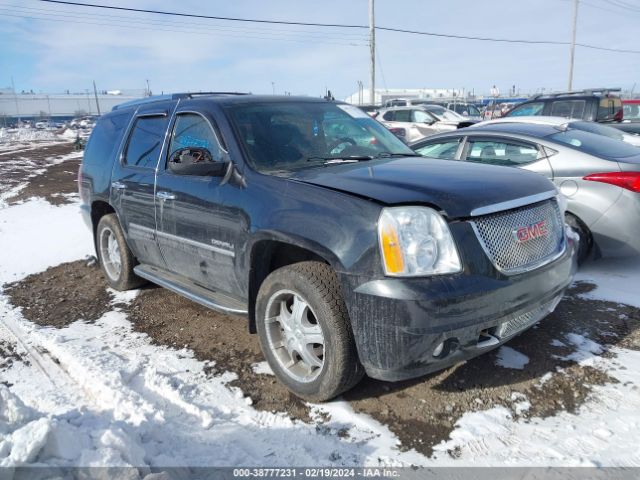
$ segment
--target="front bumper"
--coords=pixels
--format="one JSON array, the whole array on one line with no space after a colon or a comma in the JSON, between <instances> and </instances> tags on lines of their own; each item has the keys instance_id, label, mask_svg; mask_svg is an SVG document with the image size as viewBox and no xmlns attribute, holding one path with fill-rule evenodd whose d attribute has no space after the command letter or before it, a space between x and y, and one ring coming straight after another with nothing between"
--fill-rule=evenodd
<instances>
[{"instance_id":1,"label":"front bumper","mask_svg":"<svg viewBox=\"0 0 640 480\"><path fill-rule=\"evenodd\" d=\"M577 268L574 242L569 240L564 254L554 261L537 269L517 275L505 276L494 271L492 275L465 272L455 275L446 275L427 278L384 278L373 280L347 274L340 274L360 360L370 377L388 381L397 381L416 377L442 369L495 348L543 318L554 309L572 280ZM442 352L438 355L437 347L442 344Z\"/></svg>"}]
</instances>

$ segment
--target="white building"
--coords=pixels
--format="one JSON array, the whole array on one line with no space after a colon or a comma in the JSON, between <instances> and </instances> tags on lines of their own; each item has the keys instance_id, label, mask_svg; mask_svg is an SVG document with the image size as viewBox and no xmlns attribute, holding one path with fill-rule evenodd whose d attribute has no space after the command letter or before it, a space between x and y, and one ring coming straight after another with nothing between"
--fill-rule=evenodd
<instances>
[{"instance_id":1,"label":"white building","mask_svg":"<svg viewBox=\"0 0 640 480\"><path fill-rule=\"evenodd\" d=\"M464 89L431 88L411 89L385 89L379 88L375 90L375 97L374 102L370 102L370 90L365 87L360 91L356 92L345 99L346 102L356 105L374 103L379 105L388 100L397 98L416 99L447 99L464 97L466 93Z\"/></svg>"},{"instance_id":2,"label":"white building","mask_svg":"<svg viewBox=\"0 0 640 480\"><path fill-rule=\"evenodd\" d=\"M143 97L145 91L113 92L118 94L101 93L97 95L97 101L92 91L86 93L52 94L35 93L27 92L14 94L11 89L0 89L0 117L13 117L32 118L41 116L54 117L63 117L73 116L80 112L92 115L98 114L98 104L101 113L105 113L111 110L115 105Z\"/></svg>"}]
</instances>

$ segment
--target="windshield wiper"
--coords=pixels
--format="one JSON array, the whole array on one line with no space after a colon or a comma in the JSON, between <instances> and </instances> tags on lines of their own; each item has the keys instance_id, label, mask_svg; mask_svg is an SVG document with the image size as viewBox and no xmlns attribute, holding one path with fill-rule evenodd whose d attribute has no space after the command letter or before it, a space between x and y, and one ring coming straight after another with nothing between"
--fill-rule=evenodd
<instances>
[{"instance_id":1,"label":"windshield wiper","mask_svg":"<svg viewBox=\"0 0 640 480\"><path fill-rule=\"evenodd\" d=\"M328 165L342 163L355 163L361 161L365 161L374 159L375 157L368 155L349 155L351 156L337 157L324 157L318 156L308 157L306 161L308 162L313 161L324 161L323 165Z\"/></svg>"},{"instance_id":2,"label":"windshield wiper","mask_svg":"<svg viewBox=\"0 0 640 480\"><path fill-rule=\"evenodd\" d=\"M407 153L392 153L384 152L377 155L376 158L380 158L401 157L421 157L422 155L413 152Z\"/></svg>"}]
</instances>

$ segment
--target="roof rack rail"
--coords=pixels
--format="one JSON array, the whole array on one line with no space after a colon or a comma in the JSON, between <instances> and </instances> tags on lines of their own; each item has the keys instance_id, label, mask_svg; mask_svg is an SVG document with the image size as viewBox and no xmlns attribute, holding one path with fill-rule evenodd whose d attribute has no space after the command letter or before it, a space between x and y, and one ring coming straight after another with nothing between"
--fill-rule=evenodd
<instances>
[{"instance_id":1,"label":"roof rack rail","mask_svg":"<svg viewBox=\"0 0 640 480\"><path fill-rule=\"evenodd\" d=\"M193 98L197 96L207 96L220 95L224 96L229 95L229 96L236 95L248 95L251 93L245 92L223 92L217 91L219 92L194 92L176 93L172 95L173 100L174 99L189 98Z\"/></svg>"},{"instance_id":2,"label":"roof rack rail","mask_svg":"<svg viewBox=\"0 0 640 480\"><path fill-rule=\"evenodd\" d=\"M607 95L613 92L620 92L622 88L588 88L586 89L570 91L566 91L547 93L540 93L530 98L535 99L543 97L554 97L566 95L579 95L592 94L599 93L603 95Z\"/></svg>"},{"instance_id":3,"label":"roof rack rail","mask_svg":"<svg viewBox=\"0 0 640 480\"><path fill-rule=\"evenodd\" d=\"M182 93L178 93L162 95L157 95L129 101L117 105L112 108L113 111L133 106L162 101L192 98L200 96L214 96L218 95L222 96L243 95L248 95L251 93L245 92L184 92Z\"/></svg>"}]
</instances>

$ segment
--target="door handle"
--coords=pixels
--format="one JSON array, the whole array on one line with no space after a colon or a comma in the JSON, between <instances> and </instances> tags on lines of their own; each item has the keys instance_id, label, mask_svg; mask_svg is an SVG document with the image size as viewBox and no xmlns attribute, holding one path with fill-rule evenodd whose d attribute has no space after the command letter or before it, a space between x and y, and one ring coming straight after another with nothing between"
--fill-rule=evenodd
<instances>
[{"instance_id":1,"label":"door handle","mask_svg":"<svg viewBox=\"0 0 640 480\"><path fill-rule=\"evenodd\" d=\"M126 185L123 183L116 181L115 181L111 183L111 187L116 190L122 190L126 189Z\"/></svg>"},{"instance_id":2,"label":"door handle","mask_svg":"<svg viewBox=\"0 0 640 480\"><path fill-rule=\"evenodd\" d=\"M159 191L156 193L156 197L162 200L173 200L176 198L175 194L165 191Z\"/></svg>"}]
</instances>

